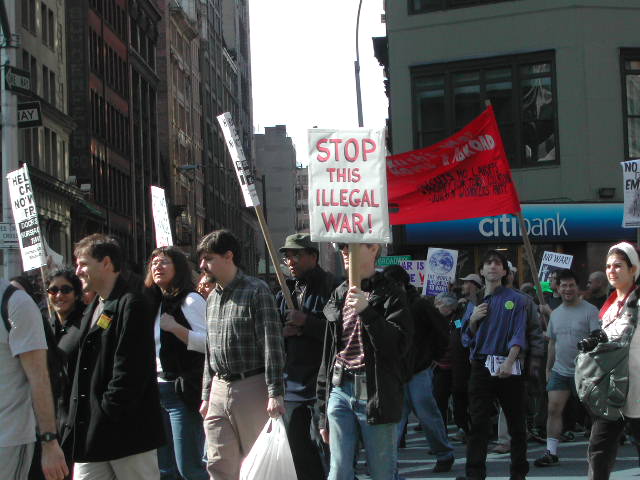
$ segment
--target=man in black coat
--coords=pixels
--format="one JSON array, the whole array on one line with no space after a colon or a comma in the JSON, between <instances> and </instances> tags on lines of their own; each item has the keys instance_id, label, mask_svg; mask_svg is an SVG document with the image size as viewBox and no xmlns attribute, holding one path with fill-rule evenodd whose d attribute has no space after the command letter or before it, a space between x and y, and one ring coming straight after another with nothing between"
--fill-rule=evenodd
<instances>
[{"instance_id":1,"label":"man in black coat","mask_svg":"<svg viewBox=\"0 0 640 480\"><path fill-rule=\"evenodd\" d=\"M284 244L279 250L283 255L283 260L290 270L291 276L287 283L295 309L289 310L282 292L278 292L276 300L284 322L284 329L286 360L284 374L286 382L285 399L286 413L284 417L288 437L298 478L310 480L321 480L326 478L327 462L322 440L320 439L314 407L316 400L316 379L322 358L322 351L326 320L323 310L332 292L340 283L332 274L325 271L318 265L319 249L307 233L297 233L287 237Z\"/></svg>"},{"instance_id":2,"label":"man in black coat","mask_svg":"<svg viewBox=\"0 0 640 480\"><path fill-rule=\"evenodd\" d=\"M82 337L73 384L67 430L62 443L73 442L74 476L75 480L102 478L137 480L159 479L159 473L156 449L164 443L164 438L156 374L153 318L141 294L130 289L120 274L121 248L113 238L100 234L87 236L76 244L74 252L77 266L76 273L83 283L83 289L97 291L97 297L85 312L80 328Z\"/></svg>"},{"instance_id":3,"label":"man in black coat","mask_svg":"<svg viewBox=\"0 0 640 480\"><path fill-rule=\"evenodd\" d=\"M394 282L406 292L408 305L414 322L414 329L411 346L405 360L405 373L407 382L404 387L404 402L401 419L398 425L398 439L401 437L411 411L418 417L429 446L438 459L432 473L450 472L454 461L454 454L447 435L447 430L436 401L433 384L434 368L433 362L440 357L448 342L444 319L436 309L426 298L422 296L410 282L410 277L401 265L389 265L383 271L384 276L389 282Z\"/></svg>"},{"instance_id":4,"label":"man in black coat","mask_svg":"<svg viewBox=\"0 0 640 480\"><path fill-rule=\"evenodd\" d=\"M405 292L395 284L386 280L382 274L375 271L375 262L382 248L381 244L356 244L358 249L360 286L350 286L347 281L337 287L324 309L327 320L323 358L318 374L317 391L320 414L320 432L323 440L331 446L330 479L354 479L353 462L358 441L362 437L371 478L392 479L396 472L397 454L396 425L401 416L403 403L403 358L410 345L413 327L413 321L407 305ZM338 244L347 272L349 269L349 244Z\"/></svg>"}]
</instances>

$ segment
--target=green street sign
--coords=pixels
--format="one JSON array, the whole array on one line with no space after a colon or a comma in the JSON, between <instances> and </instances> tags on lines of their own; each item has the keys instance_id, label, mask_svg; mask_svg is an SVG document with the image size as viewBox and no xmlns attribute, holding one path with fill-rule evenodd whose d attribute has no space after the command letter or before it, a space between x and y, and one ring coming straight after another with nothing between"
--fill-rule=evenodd
<instances>
[{"instance_id":1,"label":"green street sign","mask_svg":"<svg viewBox=\"0 0 640 480\"><path fill-rule=\"evenodd\" d=\"M376 265L382 267L390 265L398 264L402 261L410 260L412 259L411 255L400 255L396 256L385 256L381 257L377 260Z\"/></svg>"}]
</instances>

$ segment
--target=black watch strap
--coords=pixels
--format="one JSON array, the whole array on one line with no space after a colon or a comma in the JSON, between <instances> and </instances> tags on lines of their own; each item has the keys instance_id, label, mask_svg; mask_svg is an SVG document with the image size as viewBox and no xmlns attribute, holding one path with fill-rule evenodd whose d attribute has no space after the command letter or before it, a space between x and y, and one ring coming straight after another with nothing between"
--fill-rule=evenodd
<instances>
[{"instance_id":1,"label":"black watch strap","mask_svg":"<svg viewBox=\"0 0 640 480\"><path fill-rule=\"evenodd\" d=\"M38 441L41 442L47 442L58 439L58 434L54 432L44 432L46 433L38 434L37 437Z\"/></svg>"}]
</instances>

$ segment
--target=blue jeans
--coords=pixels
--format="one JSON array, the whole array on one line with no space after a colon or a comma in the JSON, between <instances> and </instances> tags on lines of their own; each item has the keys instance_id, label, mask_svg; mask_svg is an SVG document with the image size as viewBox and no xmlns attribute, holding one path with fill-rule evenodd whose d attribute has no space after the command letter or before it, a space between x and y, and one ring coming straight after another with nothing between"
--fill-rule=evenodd
<instances>
[{"instance_id":1,"label":"blue jeans","mask_svg":"<svg viewBox=\"0 0 640 480\"><path fill-rule=\"evenodd\" d=\"M397 447L395 435L396 424L392 423L376 425L367 424L366 401L357 399L353 380L343 380L342 385L332 389L329 399L327 413L331 451L329 480L353 480L355 476L354 471L354 458L360 436L364 445L371 480L391 480L394 476L397 459Z\"/></svg>"},{"instance_id":2,"label":"blue jeans","mask_svg":"<svg viewBox=\"0 0 640 480\"><path fill-rule=\"evenodd\" d=\"M172 480L180 478L187 480L209 480L205 465L202 461L205 441L203 423L202 419L197 411L187 406L176 394L173 382L159 382L160 398L167 441L167 444L158 449L158 460L162 480Z\"/></svg>"},{"instance_id":3,"label":"blue jeans","mask_svg":"<svg viewBox=\"0 0 640 480\"><path fill-rule=\"evenodd\" d=\"M453 449L449 443L446 429L433 392L433 368L427 368L413 376L405 386L403 413L397 429L397 436L398 442L401 437L411 409L418 418L430 447L434 452L437 460L447 460L454 456Z\"/></svg>"}]
</instances>

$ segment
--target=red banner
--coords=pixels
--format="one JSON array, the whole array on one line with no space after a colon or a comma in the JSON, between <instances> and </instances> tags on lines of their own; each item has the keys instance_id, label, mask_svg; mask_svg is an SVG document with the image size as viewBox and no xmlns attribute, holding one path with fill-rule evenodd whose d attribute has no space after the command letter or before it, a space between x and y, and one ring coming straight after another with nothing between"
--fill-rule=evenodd
<instances>
[{"instance_id":1,"label":"red banner","mask_svg":"<svg viewBox=\"0 0 640 480\"><path fill-rule=\"evenodd\" d=\"M394 225L453 220L520 212L521 208L517 193L511 177L510 169L492 107L488 107L484 112L456 134L430 147L387 157L388 200L390 212L390 223Z\"/></svg>"}]
</instances>

